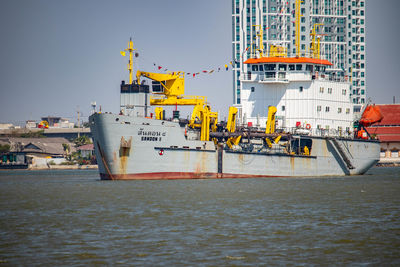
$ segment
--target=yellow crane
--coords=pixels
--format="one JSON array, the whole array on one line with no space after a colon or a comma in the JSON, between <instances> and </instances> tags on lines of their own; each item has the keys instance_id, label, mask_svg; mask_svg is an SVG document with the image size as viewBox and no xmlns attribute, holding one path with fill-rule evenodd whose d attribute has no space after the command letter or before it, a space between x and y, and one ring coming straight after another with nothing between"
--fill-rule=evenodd
<instances>
[{"instance_id":1,"label":"yellow crane","mask_svg":"<svg viewBox=\"0 0 400 267\"><path fill-rule=\"evenodd\" d=\"M150 96L150 105L163 106L174 106L189 105L194 106L191 118L188 125L193 128L201 128L201 133L200 140L205 141L209 140L210 125L212 122L212 130L216 132L216 127L218 116L218 112L211 112L211 108L207 103L207 98L204 96L184 96L184 72L175 72L166 74L146 72L138 70L136 74L138 84L140 85L140 78L143 77L159 82L163 89L163 92L155 93L161 96Z\"/></svg>"},{"instance_id":2,"label":"yellow crane","mask_svg":"<svg viewBox=\"0 0 400 267\"><path fill-rule=\"evenodd\" d=\"M265 132L266 134L270 134L275 133L275 115L277 111L277 108L274 106L269 106L268 111L268 115L266 124L266 128ZM271 148L272 147L272 143L270 139L267 137L265 140L268 146L269 147ZM274 143L278 143L281 138L281 135L279 135L276 139L275 137Z\"/></svg>"},{"instance_id":3,"label":"yellow crane","mask_svg":"<svg viewBox=\"0 0 400 267\"><path fill-rule=\"evenodd\" d=\"M234 133L236 130L236 121L238 110L236 107L230 107L229 110L228 120L227 123L227 128L228 132ZM235 145L238 145L241 139L241 136L236 136L238 137L229 137L226 143L229 148L232 148L234 144Z\"/></svg>"}]
</instances>

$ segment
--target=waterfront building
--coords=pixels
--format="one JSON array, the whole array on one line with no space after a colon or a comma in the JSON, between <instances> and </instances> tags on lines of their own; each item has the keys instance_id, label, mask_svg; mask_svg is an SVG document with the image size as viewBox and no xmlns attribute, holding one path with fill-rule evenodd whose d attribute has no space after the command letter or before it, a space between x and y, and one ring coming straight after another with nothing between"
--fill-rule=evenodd
<instances>
[{"instance_id":1,"label":"waterfront building","mask_svg":"<svg viewBox=\"0 0 400 267\"><path fill-rule=\"evenodd\" d=\"M400 104L384 104L382 105L377 105L379 108L383 117L381 121L367 128L370 135L375 136L379 139L381 147L381 156L380 163L395 163L400 164Z\"/></svg>"},{"instance_id":2,"label":"waterfront building","mask_svg":"<svg viewBox=\"0 0 400 267\"><path fill-rule=\"evenodd\" d=\"M326 72L336 75L338 78L346 80L350 83L350 95L355 113L359 112L366 99L366 85L365 72L366 68L365 47L365 0L305 0L300 2L299 12L300 16L297 28L299 32L296 46L296 0L232 0L232 46L234 63L233 74L233 86L234 104L241 106L241 95L243 91L243 85L240 79L241 74L249 72L249 64L242 64L250 58L259 57L261 53L269 53L271 45L283 47L283 52L289 57L297 56L304 57L315 57L316 47L318 45L320 53L319 58L329 60L333 65L327 67Z\"/></svg>"},{"instance_id":3,"label":"waterfront building","mask_svg":"<svg viewBox=\"0 0 400 267\"><path fill-rule=\"evenodd\" d=\"M47 167L51 163L59 164L66 161L65 157L66 157L68 153L76 152L76 150L73 143L64 138L31 138L9 137L0 138L0 145L6 145L9 147L8 151L0 154L0 169L5 168L27 168L28 164L37 167ZM64 148L68 146L68 151Z\"/></svg>"}]
</instances>

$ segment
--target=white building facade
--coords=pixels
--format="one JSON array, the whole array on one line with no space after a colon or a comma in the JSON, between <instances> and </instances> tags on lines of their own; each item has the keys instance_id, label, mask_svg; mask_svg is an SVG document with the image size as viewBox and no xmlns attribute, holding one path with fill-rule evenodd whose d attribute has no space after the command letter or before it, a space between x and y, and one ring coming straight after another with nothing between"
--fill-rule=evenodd
<instances>
[{"instance_id":1,"label":"white building facade","mask_svg":"<svg viewBox=\"0 0 400 267\"><path fill-rule=\"evenodd\" d=\"M366 87L365 72L366 68L365 47L365 0L303 0L300 7L300 55L309 57L311 52L312 34L313 28L315 28L316 37L320 39L321 58L328 60L334 64L326 69L342 78L347 78L350 83L350 96L356 112L360 111L361 107L365 102L366 96ZM267 52L269 45L278 45L285 48L288 58L297 54L295 43L295 0L232 0L232 33L233 57L235 61L233 77L234 97L234 104L240 104L243 86L239 79L240 75L248 72L248 66L244 63L247 59L260 56L258 51L260 36L263 40L264 51Z\"/></svg>"}]
</instances>

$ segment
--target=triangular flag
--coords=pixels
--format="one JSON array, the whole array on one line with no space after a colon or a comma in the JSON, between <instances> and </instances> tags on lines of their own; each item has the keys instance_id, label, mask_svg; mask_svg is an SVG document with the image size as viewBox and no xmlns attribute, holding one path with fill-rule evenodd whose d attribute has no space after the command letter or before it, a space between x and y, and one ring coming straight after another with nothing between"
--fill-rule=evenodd
<instances>
[{"instance_id":1,"label":"triangular flag","mask_svg":"<svg viewBox=\"0 0 400 267\"><path fill-rule=\"evenodd\" d=\"M209 74L213 73L214 71L215 70L211 70L210 72L209 70Z\"/></svg>"},{"instance_id":2,"label":"triangular flag","mask_svg":"<svg viewBox=\"0 0 400 267\"><path fill-rule=\"evenodd\" d=\"M158 70L162 69L162 67L160 66L158 66Z\"/></svg>"},{"instance_id":3,"label":"triangular flag","mask_svg":"<svg viewBox=\"0 0 400 267\"><path fill-rule=\"evenodd\" d=\"M193 77L195 77L195 75L197 74L193 73Z\"/></svg>"},{"instance_id":4,"label":"triangular flag","mask_svg":"<svg viewBox=\"0 0 400 267\"><path fill-rule=\"evenodd\" d=\"M126 55L125 51L120 51L121 55L124 56Z\"/></svg>"},{"instance_id":5,"label":"triangular flag","mask_svg":"<svg viewBox=\"0 0 400 267\"><path fill-rule=\"evenodd\" d=\"M228 65L226 63L225 66L226 70L228 70Z\"/></svg>"},{"instance_id":6,"label":"triangular flag","mask_svg":"<svg viewBox=\"0 0 400 267\"><path fill-rule=\"evenodd\" d=\"M218 73L220 70L220 68L218 68Z\"/></svg>"},{"instance_id":7,"label":"triangular flag","mask_svg":"<svg viewBox=\"0 0 400 267\"><path fill-rule=\"evenodd\" d=\"M203 73L207 73L207 70L203 70Z\"/></svg>"}]
</instances>

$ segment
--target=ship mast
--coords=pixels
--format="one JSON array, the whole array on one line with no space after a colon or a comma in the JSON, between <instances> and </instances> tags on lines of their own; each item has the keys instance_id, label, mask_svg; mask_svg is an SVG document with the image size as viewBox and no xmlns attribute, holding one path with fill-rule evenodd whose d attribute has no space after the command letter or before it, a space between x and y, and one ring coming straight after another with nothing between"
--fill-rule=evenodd
<instances>
[{"instance_id":1,"label":"ship mast","mask_svg":"<svg viewBox=\"0 0 400 267\"><path fill-rule=\"evenodd\" d=\"M263 36L263 31L261 25L251 25L255 28L256 32L256 36L260 39L259 40L258 48L255 50L259 52L259 54L260 58L264 57L264 53Z\"/></svg>"},{"instance_id":2,"label":"ship mast","mask_svg":"<svg viewBox=\"0 0 400 267\"><path fill-rule=\"evenodd\" d=\"M132 37L131 37L129 42L128 43L128 48L123 51L121 51L121 55L124 56L125 56L125 51L129 51L129 60L128 64L129 78L129 84L132 84L133 80L132 72L133 70L133 51L137 50L138 49L134 49L133 46Z\"/></svg>"},{"instance_id":3,"label":"ship mast","mask_svg":"<svg viewBox=\"0 0 400 267\"><path fill-rule=\"evenodd\" d=\"M311 48L312 52L311 53L311 57L314 58L320 59L320 38L316 32L316 28L323 25L322 23L318 23L313 25L312 34L311 32L312 39Z\"/></svg>"}]
</instances>

